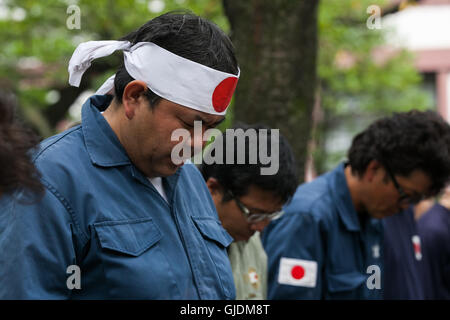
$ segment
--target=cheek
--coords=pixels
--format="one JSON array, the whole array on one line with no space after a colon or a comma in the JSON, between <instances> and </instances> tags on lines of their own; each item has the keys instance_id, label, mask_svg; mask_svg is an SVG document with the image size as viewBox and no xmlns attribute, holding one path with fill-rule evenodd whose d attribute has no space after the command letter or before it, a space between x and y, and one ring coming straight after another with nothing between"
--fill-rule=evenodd
<instances>
[{"instance_id":1,"label":"cheek","mask_svg":"<svg viewBox=\"0 0 450 320\"><path fill-rule=\"evenodd\" d=\"M392 210L397 204L396 198L394 196L393 198L391 194L387 194L378 198L377 207L378 209L383 210Z\"/></svg>"},{"instance_id":2,"label":"cheek","mask_svg":"<svg viewBox=\"0 0 450 320\"><path fill-rule=\"evenodd\" d=\"M394 192L388 192L385 197L386 201L386 205L389 205L391 207L398 207L398 202L399 196Z\"/></svg>"},{"instance_id":3,"label":"cheek","mask_svg":"<svg viewBox=\"0 0 450 320\"><path fill-rule=\"evenodd\" d=\"M378 207L391 207L396 203L397 199L395 195L395 190L394 190L388 185L383 182L379 182L381 183L373 190L372 190L371 194L374 200L374 204L375 202Z\"/></svg>"},{"instance_id":4,"label":"cheek","mask_svg":"<svg viewBox=\"0 0 450 320\"><path fill-rule=\"evenodd\" d=\"M399 207L398 200L398 196L397 196L391 192L390 193L386 193L384 196L379 199L378 204L377 210L381 216L379 218L390 216L398 212L398 211L402 209Z\"/></svg>"},{"instance_id":5,"label":"cheek","mask_svg":"<svg viewBox=\"0 0 450 320\"><path fill-rule=\"evenodd\" d=\"M262 221L262 226L263 228L267 227L270 223L272 221L268 220L263 222Z\"/></svg>"},{"instance_id":6,"label":"cheek","mask_svg":"<svg viewBox=\"0 0 450 320\"><path fill-rule=\"evenodd\" d=\"M181 137L179 132L172 138L173 133L177 130L182 128L180 128L176 126L175 127L171 127L163 128L159 131L160 144L164 144L166 149L170 149L171 150L176 146L178 146L189 147L191 134L189 131L184 132L182 136Z\"/></svg>"},{"instance_id":7,"label":"cheek","mask_svg":"<svg viewBox=\"0 0 450 320\"><path fill-rule=\"evenodd\" d=\"M170 128L164 127L164 123L161 123L151 131L151 135L148 136L148 145L152 145L152 149L158 153L154 155L157 157L167 157L167 155L170 155L171 151L179 142L177 141L172 141L171 137L173 132Z\"/></svg>"},{"instance_id":8,"label":"cheek","mask_svg":"<svg viewBox=\"0 0 450 320\"><path fill-rule=\"evenodd\" d=\"M246 226L247 223L240 210L235 208L235 207L232 202L228 203L227 204L227 205L222 207L221 213L222 213L219 217L224 225L227 224L227 227L235 230L240 229L245 226Z\"/></svg>"}]
</instances>

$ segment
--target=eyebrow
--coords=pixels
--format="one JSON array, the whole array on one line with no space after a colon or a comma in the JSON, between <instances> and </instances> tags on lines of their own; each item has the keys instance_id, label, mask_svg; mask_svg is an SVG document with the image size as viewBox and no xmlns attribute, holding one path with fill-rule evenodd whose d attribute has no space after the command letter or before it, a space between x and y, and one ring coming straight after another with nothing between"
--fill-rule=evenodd
<instances>
[{"instance_id":1,"label":"eyebrow","mask_svg":"<svg viewBox=\"0 0 450 320\"><path fill-rule=\"evenodd\" d=\"M207 124L209 122L207 121L199 115L196 115L194 121L198 121L199 120ZM214 126L214 127L219 125L220 124L224 121L225 121L226 118L224 116L221 120L217 121L211 125L209 126Z\"/></svg>"},{"instance_id":2,"label":"eyebrow","mask_svg":"<svg viewBox=\"0 0 450 320\"><path fill-rule=\"evenodd\" d=\"M247 206L247 207L250 211L250 212L254 213L252 212L263 214L268 214L273 212L267 212L269 211L258 208Z\"/></svg>"}]
</instances>

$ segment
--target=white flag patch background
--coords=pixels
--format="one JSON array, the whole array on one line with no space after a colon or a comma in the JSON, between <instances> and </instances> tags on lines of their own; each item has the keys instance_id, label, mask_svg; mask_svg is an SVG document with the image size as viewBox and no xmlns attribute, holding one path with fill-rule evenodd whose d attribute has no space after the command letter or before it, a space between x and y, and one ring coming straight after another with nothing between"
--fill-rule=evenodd
<instances>
[{"instance_id":1,"label":"white flag patch background","mask_svg":"<svg viewBox=\"0 0 450 320\"><path fill-rule=\"evenodd\" d=\"M281 284L314 288L316 286L317 274L317 263L316 261L297 259L281 257L280 261L280 265L278 277L278 282Z\"/></svg>"}]
</instances>

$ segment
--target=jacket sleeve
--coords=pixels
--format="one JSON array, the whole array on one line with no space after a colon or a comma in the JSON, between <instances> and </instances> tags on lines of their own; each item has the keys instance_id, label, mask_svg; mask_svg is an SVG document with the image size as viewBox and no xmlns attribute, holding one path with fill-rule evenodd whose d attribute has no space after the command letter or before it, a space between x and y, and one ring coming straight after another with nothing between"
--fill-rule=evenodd
<instances>
[{"instance_id":1,"label":"jacket sleeve","mask_svg":"<svg viewBox=\"0 0 450 320\"><path fill-rule=\"evenodd\" d=\"M67 280L73 273L66 273L68 266L76 264L76 258L73 240L73 224L67 209L55 193L47 189L43 197L31 204L31 200L18 197L6 196L0 199L0 299L62 299L69 298L71 293L66 284Z\"/></svg>"},{"instance_id":2,"label":"jacket sleeve","mask_svg":"<svg viewBox=\"0 0 450 320\"><path fill-rule=\"evenodd\" d=\"M268 256L268 265L269 269L268 284L268 299L322 299L323 274L322 273L324 256L325 256L320 222L312 213L294 212L286 213L286 214L277 220L273 221L264 231L262 236L263 244Z\"/></svg>"}]
</instances>

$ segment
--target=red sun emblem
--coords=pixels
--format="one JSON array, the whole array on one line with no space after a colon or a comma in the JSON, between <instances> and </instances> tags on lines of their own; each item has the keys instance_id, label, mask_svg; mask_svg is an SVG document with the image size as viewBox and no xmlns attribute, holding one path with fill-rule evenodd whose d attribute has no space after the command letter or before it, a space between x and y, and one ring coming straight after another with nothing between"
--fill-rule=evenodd
<instances>
[{"instance_id":1,"label":"red sun emblem","mask_svg":"<svg viewBox=\"0 0 450 320\"><path fill-rule=\"evenodd\" d=\"M297 265L291 269L291 274L293 278L298 280L303 278L305 273L304 267Z\"/></svg>"},{"instance_id":2,"label":"red sun emblem","mask_svg":"<svg viewBox=\"0 0 450 320\"><path fill-rule=\"evenodd\" d=\"M229 77L225 79L216 87L212 96L212 100L213 106L216 112L223 112L228 106L231 100L233 94L237 85L238 78L234 77Z\"/></svg>"}]
</instances>

